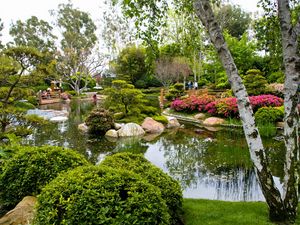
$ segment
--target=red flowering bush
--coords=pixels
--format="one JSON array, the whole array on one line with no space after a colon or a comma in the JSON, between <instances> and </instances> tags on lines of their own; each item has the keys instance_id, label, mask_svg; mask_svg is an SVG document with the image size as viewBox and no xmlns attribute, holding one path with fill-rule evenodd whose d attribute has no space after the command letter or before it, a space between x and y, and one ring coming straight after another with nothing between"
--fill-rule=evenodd
<instances>
[{"instance_id":1,"label":"red flowering bush","mask_svg":"<svg viewBox=\"0 0 300 225\"><path fill-rule=\"evenodd\" d=\"M171 108L177 111L183 111L190 112L195 111L204 112L205 110L206 105L215 100L215 97L210 95L206 95L198 96L193 95L189 97L181 100L179 99L174 100L171 105Z\"/></svg>"},{"instance_id":2,"label":"red flowering bush","mask_svg":"<svg viewBox=\"0 0 300 225\"><path fill-rule=\"evenodd\" d=\"M176 111L186 111L188 108L188 104L185 103L185 101L178 99L177 99L173 101L171 105L171 108L175 110Z\"/></svg>"},{"instance_id":3,"label":"red flowering bush","mask_svg":"<svg viewBox=\"0 0 300 225\"><path fill-rule=\"evenodd\" d=\"M257 96L253 96L249 97L250 102L252 106L254 112L256 112L259 108L264 107L277 107L283 105L283 99L279 97L272 95L261 95Z\"/></svg>"},{"instance_id":4,"label":"red flowering bush","mask_svg":"<svg viewBox=\"0 0 300 225\"><path fill-rule=\"evenodd\" d=\"M206 112L212 115L217 115L223 117L237 117L239 116L237 104L237 99L233 97L218 99L216 101L214 96L205 95L201 96L192 96L188 98L181 100L178 99L172 102L171 108L177 111L182 111L191 112L196 110L200 112ZM252 106L254 112L256 112L259 108L264 107L275 107L283 105L283 99L273 95L260 95L258 96L253 96L249 97L250 102Z\"/></svg>"}]
</instances>

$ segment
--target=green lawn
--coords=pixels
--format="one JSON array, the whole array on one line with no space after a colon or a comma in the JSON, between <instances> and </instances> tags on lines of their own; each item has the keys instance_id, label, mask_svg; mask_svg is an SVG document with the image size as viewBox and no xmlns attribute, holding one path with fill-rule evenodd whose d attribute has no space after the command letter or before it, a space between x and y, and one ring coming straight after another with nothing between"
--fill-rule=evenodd
<instances>
[{"instance_id":1,"label":"green lawn","mask_svg":"<svg viewBox=\"0 0 300 225\"><path fill-rule=\"evenodd\" d=\"M266 203L260 202L228 202L211 200L193 199L184 199L183 210L184 208L184 224L187 225L275 225L268 220L268 212ZM298 218L295 224L300 224L300 218Z\"/></svg>"}]
</instances>

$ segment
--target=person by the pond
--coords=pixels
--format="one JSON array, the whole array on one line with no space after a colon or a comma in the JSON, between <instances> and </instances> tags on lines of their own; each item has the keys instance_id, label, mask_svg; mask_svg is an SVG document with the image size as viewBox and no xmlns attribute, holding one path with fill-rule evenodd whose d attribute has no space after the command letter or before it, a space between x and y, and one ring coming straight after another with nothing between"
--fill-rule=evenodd
<instances>
[{"instance_id":1,"label":"person by the pond","mask_svg":"<svg viewBox=\"0 0 300 225\"><path fill-rule=\"evenodd\" d=\"M197 90L198 88L198 82L196 80L194 83L194 89Z\"/></svg>"},{"instance_id":2,"label":"person by the pond","mask_svg":"<svg viewBox=\"0 0 300 225\"><path fill-rule=\"evenodd\" d=\"M192 86L192 81L189 81L188 84L188 89L191 90L193 85Z\"/></svg>"},{"instance_id":3,"label":"person by the pond","mask_svg":"<svg viewBox=\"0 0 300 225\"><path fill-rule=\"evenodd\" d=\"M96 102L97 100L97 94L94 94L93 97L93 101Z\"/></svg>"}]
</instances>

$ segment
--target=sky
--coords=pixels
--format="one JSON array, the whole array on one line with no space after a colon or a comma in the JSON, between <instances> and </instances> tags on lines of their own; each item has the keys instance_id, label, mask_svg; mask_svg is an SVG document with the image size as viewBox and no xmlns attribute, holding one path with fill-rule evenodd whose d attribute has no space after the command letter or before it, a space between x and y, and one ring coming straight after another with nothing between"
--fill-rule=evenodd
<instances>
[{"instance_id":1,"label":"sky","mask_svg":"<svg viewBox=\"0 0 300 225\"><path fill-rule=\"evenodd\" d=\"M2 32L2 42L5 43L9 40L9 28L11 23L19 19L24 21L32 16L36 16L40 19L46 20L47 22L53 21L48 11L52 9L57 9L58 4L63 3L67 3L69 0L0 0L0 17L4 25L4 29ZM104 0L72 0L73 5L81 10L89 13L94 20L97 25L101 25L99 21L101 17L101 7L103 4ZM257 11L256 5L258 0L227 0L234 4L238 4L246 11L252 12Z\"/></svg>"}]
</instances>

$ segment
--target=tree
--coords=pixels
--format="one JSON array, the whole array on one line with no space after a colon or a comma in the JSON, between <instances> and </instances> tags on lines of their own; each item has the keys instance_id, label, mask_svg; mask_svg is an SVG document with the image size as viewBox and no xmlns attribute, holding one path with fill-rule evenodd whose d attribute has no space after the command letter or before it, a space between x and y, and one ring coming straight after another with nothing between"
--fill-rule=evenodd
<instances>
[{"instance_id":1,"label":"tree","mask_svg":"<svg viewBox=\"0 0 300 225\"><path fill-rule=\"evenodd\" d=\"M278 0L278 13L280 20L281 33L282 37L283 54L285 69L285 84L284 103L285 107L284 128L284 136L286 152L285 171L285 176L282 196L274 182L268 163L264 146L253 116L253 111L250 104L247 92L238 71L220 28L216 19L209 0L196 0L192 2L188 1L176 1L176 3L186 6L190 13L195 13L207 30L211 41L215 47L217 51L227 75L233 92L237 100L238 108L249 150L256 174L260 183L261 188L269 208L269 216L272 221L281 222L285 224L295 221L298 203L298 197L299 173L297 163L299 156L299 138L298 134L299 124L299 114L297 106L298 97L297 92L300 72L299 67L300 62L297 39L300 33L300 20L298 17L294 26L291 20L290 0ZM150 11L153 7L155 13L157 10L156 0L150 1L138 1L133 4L129 1L122 2L128 6L126 7L134 6L133 12L137 12L136 8ZM133 16L145 16L142 11L138 13ZM157 22L152 26L162 24ZM163 13L163 8L159 13Z\"/></svg>"},{"instance_id":2,"label":"tree","mask_svg":"<svg viewBox=\"0 0 300 225\"><path fill-rule=\"evenodd\" d=\"M52 33L53 27L49 23L43 20L39 20L36 16L33 16L24 22L20 21L22 20L17 20L15 24L12 24L9 33L13 38L15 46L24 46L33 47L42 52L54 52L56 49L55 44L55 40L58 38Z\"/></svg>"},{"instance_id":3,"label":"tree","mask_svg":"<svg viewBox=\"0 0 300 225\"><path fill-rule=\"evenodd\" d=\"M14 118L11 116L12 112L12 108L10 108L10 105L19 99L24 97L22 93L23 88L29 83L32 78L30 73L35 69L37 69L42 54L35 49L27 47L12 47L14 48L9 48L3 51L0 57L0 81L2 92L1 90L0 106L1 116L0 120L1 126L1 131L4 132L6 128L11 122Z\"/></svg>"},{"instance_id":4,"label":"tree","mask_svg":"<svg viewBox=\"0 0 300 225\"><path fill-rule=\"evenodd\" d=\"M146 71L145 58L146 58L145 53L145 49L141 47L136 47L134 44L123 49L120 53L115 61L114 65L114 69L117 75L117 78L120 79L124 80L135 85L137 81L147 73Z\"/></svg>"},{"instance_id":5,"label":"tree","mask_svg":"<svg viewBox=\"0 0 300 225\"><path fill-rule=\"evenodd\" d=\"M114 111L119 112L123 112L125 116L132 115L139 115L141 111L142 106L145 102L144 98L144 94L139 90L134 87L134 85L130 84L123 80L114 80L112 83L112 87L110 88L105 89L105 93L108 95L106 99L104 104Z\"/></svg>"},{"instance_id":6,"label":"tree","mask_svg":"<svg viewBox=\"0 0 300 225\"><path fill-rule=\"evenodd\" d=\"M230 35L239 39L241 38L243 34L247 31L251 22L250 14L244 11L239 7L241 6L233 6L230 4L225 4L227 5L223 5L217 10L216 14L216 18L222 30L227 30Z\"/></svg>"},{"instance_id":7,"label":"tree","mask_svg":"<svg viewBox=\"0 0 300 225\"><path fill-rule=\"evenodd\" d=\"M123 48L130 44L134 42L136 33L134 27L130 26L131 23L127 21L127 19L120 10L120 4L114 5L113 4L112 0L105 0L103 10L102 16L103 14L102 22L103 22L102 38L111 55L111 59L116 58Z\"/></svg>"},{"instance_id":8,"label":"tree","mask_svg":"<svg viewBox=\"0 0 300 225\"><path fill-rule=\"evenodd\" d=\"M97 41L97 38L95 34L96 26L90 17L88 13L73 8L73 4L69 3L67 4L60 4L57 11L58 12L52 11L52 15L57 15L56 25L61 29L62 38L61 43L61 51L57 55L57 66L61 76L62 76L63 82L67 83L79 96L82 90L81 83L83 79L87 85L88 81L88 78L92 76L91 72L94 71L101 66L103 62L98 59L95 61L92 56L92 51Z\"/></svg>"},{"instance_id":9,"label":"tree","mask_svg":"<svg viewBox=\"0 0 300 225\"><path fill-rule=\"evenodd\" d=\"M0 37L2 37L1 31L3 30L4 26L3 27L3 23L0 17ZM1 40L0 41L0 49L4 47L3 46Z\"/></svg>"}]
</instances>

